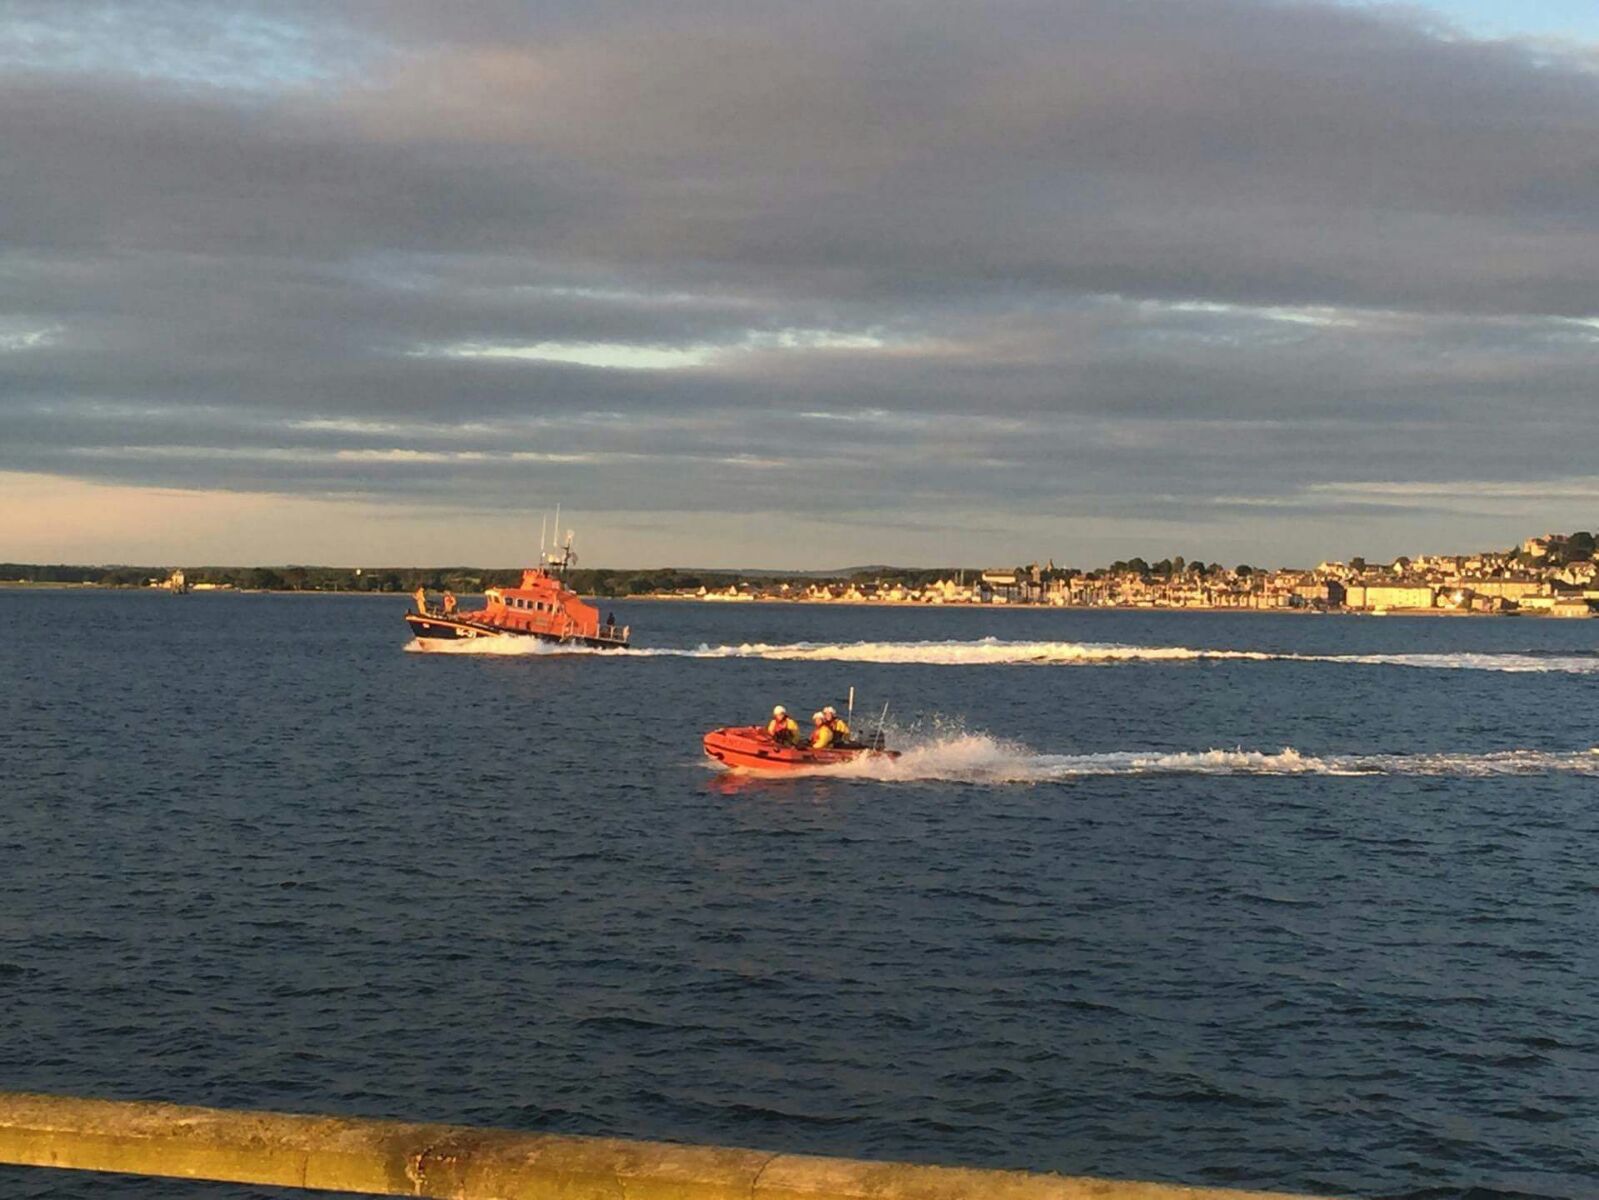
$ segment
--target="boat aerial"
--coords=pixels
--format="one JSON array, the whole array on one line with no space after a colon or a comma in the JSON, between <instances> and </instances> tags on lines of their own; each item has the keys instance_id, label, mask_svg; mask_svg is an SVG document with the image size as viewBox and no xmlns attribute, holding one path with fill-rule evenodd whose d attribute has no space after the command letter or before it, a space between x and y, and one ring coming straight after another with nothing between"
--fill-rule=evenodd
<instances>
[{"instance_id":1,"label":"boat aerial","mask_svg":"<svg viewBox=\"0 0 1599 1200\"><path fill-rule=\"evenodd\" d=\"M896 759L900 752L884 749L878 736L870 745L845 745L819 749L779 742L763 726L720 727L705 734L703 740L705 754L733 772L753 774L786 774L846 763L862 758Z\"/></svg>"},{"instance_id":2,"label":"boat aerial","mask_svg":"<svg viewBox=\"0 0 1599 1200\"><path fill-rule=\"evenodd\" d=\"M630 644L630 626L617 626L610 617L602 625L599 611L566 586L566 575L576 560L569 537L559 556L540 554L540 566L524 570L519 585L513 588L492 587L484 590L485 606L474 610L456 610L454 597L446 591L441 606L430 606L423 588L416 592L417 610L404 617L416 638L423 642L468 640L480 638L529 637L563 646L602 649L624 649Z\"/></svg>"}]
</instances>

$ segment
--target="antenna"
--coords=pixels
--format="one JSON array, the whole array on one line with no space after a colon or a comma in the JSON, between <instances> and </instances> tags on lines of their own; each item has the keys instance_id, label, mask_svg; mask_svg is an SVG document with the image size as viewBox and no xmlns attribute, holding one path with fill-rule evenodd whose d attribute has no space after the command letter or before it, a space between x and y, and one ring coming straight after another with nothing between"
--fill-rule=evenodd
<instances>
[{"instance_id":1,"label":"antenna","mask_svg":"<svg viewBox=\"0 0 1599 1200\"><path fill-rule=\"evenodd\" d=\"M546 544L548 515L546 512L541 518L540 557L541 562L542 561Z\"/></svg>"}]
</instances>

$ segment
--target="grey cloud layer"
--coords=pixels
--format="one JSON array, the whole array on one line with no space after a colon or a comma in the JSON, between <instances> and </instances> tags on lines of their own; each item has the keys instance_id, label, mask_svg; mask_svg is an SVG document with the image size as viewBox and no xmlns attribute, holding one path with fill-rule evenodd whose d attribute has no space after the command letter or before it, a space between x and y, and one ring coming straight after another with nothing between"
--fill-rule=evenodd
<instances>
[{"instance_id":1,"label":"grey cloud layer","mask_svg":"<svg viewBox=\"0 0 1599 1200\"><path fill-rule=\"evenodd\" d=\"M904 518L969 504L1222 521L1259 503L1364 509L1373 498L1313 489L1342 482L1568 478L1589 474L1599 244L1599 75L1581 54L1445 38L1405 21L1321 6L1216 0L1007 5L474 6L382 5L262 7L240 33L277 60L231 80L229 62L133 75L54 4L11 13L83 41L89 63L27 62L0 77L0 466L120 481L341 494L425 494L467 503L517 484L535 508L558 492L590 507L752 510L848 505ZM700 363L674 370L620 369L460 352L553 343L691 349ZM226 22L237 6L149 5L151 38L202 11ZM346 57L297 68L292 56L323 33Z\"/></svg>"}]
</instances>

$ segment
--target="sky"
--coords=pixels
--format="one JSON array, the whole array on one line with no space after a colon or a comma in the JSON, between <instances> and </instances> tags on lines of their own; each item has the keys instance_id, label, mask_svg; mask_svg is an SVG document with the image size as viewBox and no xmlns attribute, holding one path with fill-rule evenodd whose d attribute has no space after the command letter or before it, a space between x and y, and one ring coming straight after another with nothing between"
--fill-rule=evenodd
<instances>
[{"instance_id":1,"label":"sky","mask_svg":"<svg viewBox=\"0 0 1599 1200\"><path fill-rule=\"evenodd\" d=\"M1273 564L1497 547L1543 531L1599 527L1599 6L1570 1L1185 0L572 2L0 0L0 561L520 565L536 555L540 525L559 503L585 565L824 568L861 564L1095 564L1134 555Z\"/></svg>"}]
</instances>

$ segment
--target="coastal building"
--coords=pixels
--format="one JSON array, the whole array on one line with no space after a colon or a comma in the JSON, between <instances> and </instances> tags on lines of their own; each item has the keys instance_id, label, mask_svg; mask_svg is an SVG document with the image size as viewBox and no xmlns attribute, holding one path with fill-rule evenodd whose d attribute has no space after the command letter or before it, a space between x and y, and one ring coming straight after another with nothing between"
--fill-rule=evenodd
<instances>
[{"instance_id":1,"label":"coastal building","mask_svg":"<svg viewBox=\"0 0 1599 1200\"><path fill-rule=\"evenodd\" d=\"M1021 602L1024 597L1025 590L1023 582L1014 570L992 569L983 572L979 580L979 589L983 602L997 604L1009 604Z\"/></svg>"},{"instance_id":2,"label":"coastal building","mask_svg":"<svg viewBox=\"0 0 1599 1200\"><path fill-rule=\"evenodd\" d=\"M1542 536L1528 539L1522 543L1521 550L1526 557L1533 559L1545 559L1567 544L1569 535L1559 534L1547 534Z\"/></svg>"},{"instance_id":3,"label":"coastal building","mask_svg":"<svg viewBox=\"0 0 1599 1200\"><path fill-rule=\"evenodd\" d=\"M1517 602L1549 593L1549 584L1541 579L1529 576L1498 578L1462 578L1458 584L1478 595Z\"/></svg>"},{"instance_id":4,"label":"coastal building","mask_svg":"<svg viewBox=\"0 0 1599 1200\"><path fill-rule=\"evenodd\" d=\"M1312 579L1296 583L1292 588L1292 594L1299 602L1299 606L1321 608L1342 607L1346 602L1347 589L1344 583L1335 579Z\"/></svg>"},{"instance_id":5,"label":"coastal building","mask_svg":"<svg viewBox=\"0 0 1599 1200\"><path fill-rule=\"evenodd\" d=\"M1352 584L1347 587L1345 604L1350 608L1367 609L1433 609L1436 603L1437 591L1432 585L1420 584L1393 583L1389 584Z\"/></svg>"},{"instance_id":6,"label":"coastal building","mask_svg":"<svg viewBox=\"0 0 1599 1200\"><path fill-rule=\"evenodd\" d=\"M1593 583L1599 576L1599 563L1590 560L1567 563L1555 576L1555 580L1576 586L1585 586Z\"/></svg>"},{"instance_id":7,"label":"coastal building","mask_svg":"<svg viewBox=\"0 0 1599 1200\"><path fill-rule=\"evenodd\" d=\"M942 604L971 603L972 597L971 590L955 579L945 579L932 583L925 591L925 598L929 603Z\"/></svg>"}]
</instances>

